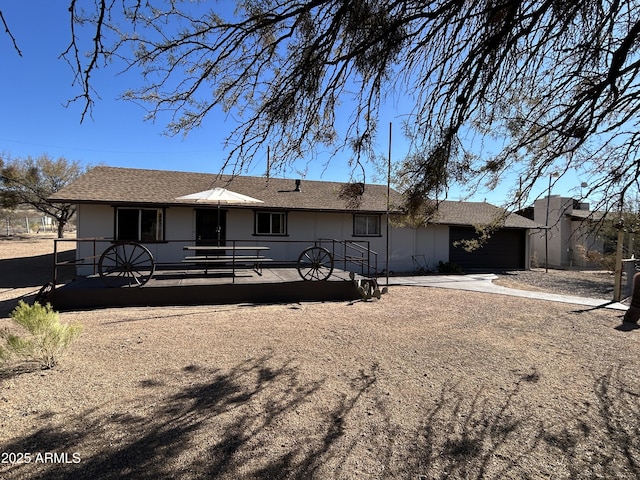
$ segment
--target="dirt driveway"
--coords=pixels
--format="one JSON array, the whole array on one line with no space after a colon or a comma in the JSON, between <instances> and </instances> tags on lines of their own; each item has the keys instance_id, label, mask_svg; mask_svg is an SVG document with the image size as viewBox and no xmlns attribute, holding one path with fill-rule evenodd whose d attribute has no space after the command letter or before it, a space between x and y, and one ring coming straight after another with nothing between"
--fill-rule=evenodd
<instances>
[{"instance_id":1,"label":"dirt driveway","mask_svg":"<svg viewBox=\"0 0 640 480\"><path fill-rule=\"evenodd\" d=\"M62 313L61 320L82 322L84 333L56 370L6 371L0 380L0 479L74 479L81 478L279 479L636 478L640 477L640 358L640 330L621 328L621 312L494 295L427 288L395 287L379 301L157 308L128 308ZM10 323L0 319L0 328Z\"/></svg>"}]
</instances>

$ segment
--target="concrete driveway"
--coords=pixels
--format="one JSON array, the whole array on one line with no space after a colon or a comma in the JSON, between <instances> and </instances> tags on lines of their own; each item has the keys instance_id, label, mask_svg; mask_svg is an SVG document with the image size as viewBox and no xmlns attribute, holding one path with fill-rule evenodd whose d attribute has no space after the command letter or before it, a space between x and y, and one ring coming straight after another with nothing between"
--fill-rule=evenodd
<instances>
[{"instance_id":1,"label":"concrete driveway","mask_svg":"<svg viewBox=\"0 0 640 480\"><path fill-rule=\"evenodd\" d=\"M441 275L407 276L395 276L389 278L389 285L417 286L443 288L498 294L551 301L581 305L596 308L607 308L626 311L628 307L624 304L607 299L597 299L535 291L522 290L505 287L492 283L499 276L489 273L487 274ZM382 277L378 280L381 285L386 284L386 279Z\"/></svg>"}]
</instances>

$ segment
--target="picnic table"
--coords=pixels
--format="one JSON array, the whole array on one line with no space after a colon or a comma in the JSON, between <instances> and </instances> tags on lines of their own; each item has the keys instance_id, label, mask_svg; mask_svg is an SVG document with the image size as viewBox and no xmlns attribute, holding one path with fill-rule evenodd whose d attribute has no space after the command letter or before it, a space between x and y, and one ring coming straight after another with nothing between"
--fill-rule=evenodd
<instances>
[{"instance_id":1,"label":"picnic table","mask_svg":"<svg viewBox=\"0 0 640 480\"><path fill-rule=\"evenodd\" d=\"M235 270L237 265L252 265L254 270L260 275L262 275L262 263L271 261L273 260L259 253L270 250L269 246L260 246L238 245L233 244L231 245L188 245L183 247L183 250L196 253L192 255L185 256L182 262L199 265L204 265L206 274L211 266L215 266L215 268L231 268L235 277Z\"/></svg>"},{"instance_id":2,"label":"picnic table","mask_svg":"<svg viewBox=\"0 0 640 480\"><path fill-rule=\"evenodd\" d=\"M139 287L145 285L151 278L155 271L156 263L151 252L146 246L134 241L120 241L112 244L101 254L97 265L99 274L107 286L112 287L126 286L131 287ZM183 246L183 250L194 253L183 258L180 263L189 263L195 265L204 265L207 274L210 266L218 268L231 268L235 279L235 270L237 265L252 265L257 274L262 275L262 263L274 261L260 253L271 249L267 246L255 245L236 245L235 241L229 245L189 245ZM296 264L298 272L302 279L306 281L321 281L326 280L331 276L334 266L334 259L332 253L325 248L316 244L305 248L300 254Z\"/></svg>"}]
</instances>

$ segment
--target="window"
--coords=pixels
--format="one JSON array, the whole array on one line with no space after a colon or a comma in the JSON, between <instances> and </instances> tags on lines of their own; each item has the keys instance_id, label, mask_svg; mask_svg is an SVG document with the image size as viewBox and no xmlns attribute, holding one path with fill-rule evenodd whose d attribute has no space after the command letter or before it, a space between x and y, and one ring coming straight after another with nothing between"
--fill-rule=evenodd
<instances>
[{"instance_id":1,"label":"window","mask_svg":"<svg viewBox=\"0 0 640 480\"><path fill-rule=\"evenodd\" d=\"M354 223L353 236L380 236L380 231L381 219L380 215L372 215L358 214L354 216Z\"/></svg>"},{"instance_id":2,"label":"window","mask_svg":"<svg viewBox=\"0 0 640 480\"><path fill-rule=\"evenodd\" d=\"M256 212L255 217L255 235L287 235L287 216L285 212Z\"/></svg>"},{"instance_id":3,"label":"window","mask_svg":"<svg viewBox=\"0 0 640 480\"><path fill-rule=\"evenodd\" d=\"M164 239L163 216L163 209L118 208L116 211L116 231L115 238L120 241L133 241L150 242L161 241Z\"/></svg>"}]
</instances>

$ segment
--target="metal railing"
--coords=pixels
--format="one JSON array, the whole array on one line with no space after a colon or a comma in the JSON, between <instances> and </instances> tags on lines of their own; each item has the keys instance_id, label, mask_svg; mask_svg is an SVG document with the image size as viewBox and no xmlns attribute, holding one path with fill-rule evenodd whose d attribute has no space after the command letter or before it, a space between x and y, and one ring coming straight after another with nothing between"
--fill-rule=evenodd
<instances>
[{"instance_id":1,"label":"metal railing","mask_svg":"<svg viewBox=\"0 0 640 480\"><path fill-rule=\"evenodd\" d=\"M352 267L357 268L359 274L372 278L378 275L378 253L371 250L369 241L356 241L331 239L301 240L289 240L257 238L242 240L226 239L226 243L230 245L250 245L273 246L301 246L296 251L301 252L308 246L320 246L326 248L333 256L335 265L346 271L353 271ZM54 240L53 269L53 285L58 284L60 279L60 270L64 268L71 268L86 267L92 274L97 276L100 257L105 250L115 242L114 238L104 237L95 237L91 238L66 238ZM193 239L186 240L171 240L159 242L138 242L144 245L155 249L166 248L178 244L185 246L194 245L198 242ZM60 256L59 242L74 242L77 244L75 258L62 260ZM275 266L282 265L296 265L298 258L296 253L295 258L276 258L271 264ZM159 260L156 265L169 268L178 266L182 264L181 260L167 262ZM89 248L77 248L85 244L90 244ZM77 256L80 250L85 252L85 256Z\"/></svg>"},{"instance_id":2,"label":"metal railing","mask_svg":"<svg viewBox=\"0 0 640 480\"><path fill-rule=\"evenodd\" d=\"M331 252L334 258L334 263L342 263L345 271L349 270L349 266L352 265L359 267L361 275L371 278L378 275L378 253L370 249L370 243L366 241L357 242L348 240L324 239L319 239L316 243L321 244L331 244Z\"/></svg>"},{"instance_id":3,"label":"metal railing","mask_svg":"<svg viewBox=\"0 0 640 480\"><path fill-rule=\"evenodd\" d=\"M114 239L95 237L97 238L63 238L54 239L53 264L53 283L54 285L58 284L59 278L59 267L76 268L80 265L85 266L91 266L93 269L93 275L97 274L98 261L103 251L103 249L98 250L98 243L112 243ZM91 255L87 257L77 257L77 252L75 258L72 260L60 260L59 256L60 252L57 244L64 242L85 243L91 243L93 246Z\"/></svg>"}]
</instances>

